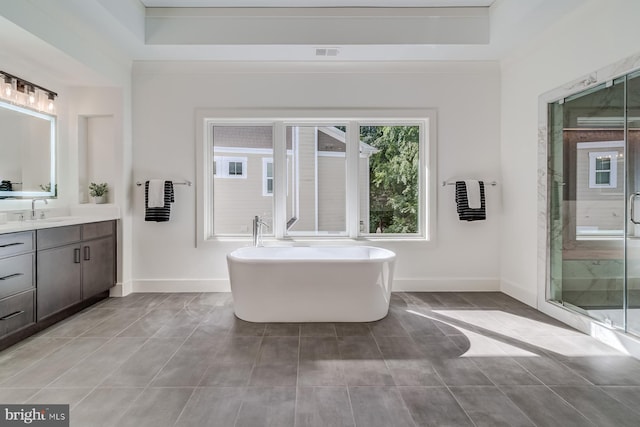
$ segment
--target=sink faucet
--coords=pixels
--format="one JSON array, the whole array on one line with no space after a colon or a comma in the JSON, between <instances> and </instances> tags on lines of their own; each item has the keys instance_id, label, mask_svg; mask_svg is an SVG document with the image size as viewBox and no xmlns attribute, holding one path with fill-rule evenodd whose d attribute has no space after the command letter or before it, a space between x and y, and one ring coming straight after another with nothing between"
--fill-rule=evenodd
<instances>
[{"instance_id":1,"label":"sink faucet","mask_svg":"<svg viewBox=\"0 0 640 427\"><path fill-rule=\"evenodd\" d=\"M48 203L47 199L42 198L40 199L34 198L33 200L32 198L31 215L31 219L34 220L36 219L36 215L35 204L36 201L41 200L46 204L48 204Z\"/></svg>"},{"instance_id":2,"label":"sink faucet","mask_svg":"<svg viewBox=\"0 0 640 427\"><path fill-rule=\"evenodd\" d=\"M253 246L256 247L262 246L262 227L264 226L268 227L268 224L263 221L262 218L256 215L253 220Z\"/></svg>"}]
</instances>

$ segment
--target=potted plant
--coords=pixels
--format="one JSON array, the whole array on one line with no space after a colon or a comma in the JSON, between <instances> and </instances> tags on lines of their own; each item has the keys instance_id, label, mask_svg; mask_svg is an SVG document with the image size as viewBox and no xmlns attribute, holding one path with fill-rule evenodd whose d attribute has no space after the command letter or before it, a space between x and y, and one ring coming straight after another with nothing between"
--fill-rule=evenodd
<instances>
[{"instance_id":1,"label":"potted plant","mask_svg":"<svg viewBox=\"0 0 640 427\"><path fill-rule=\"evenodd\" d=\"M99 204L106 203L106 194L108 191L108 183L102 183L98 184L91 182L89 186L89 192L90 196L94 199L94 203Z\"/></svg>"}]
</instances>

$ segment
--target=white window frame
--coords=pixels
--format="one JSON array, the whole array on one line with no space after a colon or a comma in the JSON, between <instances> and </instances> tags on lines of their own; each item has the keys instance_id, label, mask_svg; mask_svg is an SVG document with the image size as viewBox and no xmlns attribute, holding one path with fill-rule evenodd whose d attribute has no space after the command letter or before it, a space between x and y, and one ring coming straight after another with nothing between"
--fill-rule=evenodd
<instances>
[{"instance_id":1,"label":"white window frame","mask_svg":"<svg viewBox=\"0 0 640 427\"><path fill-rule=\"evenodd\" d=\"M436 201L437 181L436 158L437 112L433 109L351 109L319 110L299 108L282 110L274 109L248 109L244 110L206 109L196 111L197 132L196 139L198 159L196 166L197 178L197 246L212 244L223 241L236 240L245 241L251 237L243 236L213 236L213 192L212 167L213 148L211 127L221 125L272 126L274 133L273 159L274 185L274 239L298 241L340 241L355 240L374 241L381 240L414 241L430 243L436 240ZM330 235L326 237L311 235L291 237L285 235L287 179L286 125L323 124L347 123L347 183L346 187L347 207L347 233L343 236ZM420 125L419 170L420 189L419 196L419 232L415 234L370 234L360 233L359 220L358 176L359 158L359 134L353 131L360 125L399 126L408 125Z\"/></svg>"},{"instance_id":2,"label":"white window frame","mask_svg":"<svg viewBox=\"0 0 640 427\"><path fill-rule=\"evenodd\" d=\"M595 151L593 152L589 152L589 188L617 188L617 158L619 153L616 151ZM610 159L609 170L596 170L597 159L601 157L609 157ZM597 172L609 172L609 183L597 183Z\"/></svg>"},{"instance_id":3,"label":"white window frame","mask_svg":"<svg viewBox=\"0 0 640 427\"><path fill-rule=\"evenodd\" d=\"M262 195L265 197L273 197L273 192L275 188L275 177L273 165L273 158L262 158L262 163L263 171L262 175L263 179L263 187ZM272 164L272 176L270 177L268 175L268 164ZM271 178L272 184L272 191L270 194L268 191L268 182Z\"/></svg>"},{"instance_id":4,"label":"white window frame","mask_svg":"<svg viewBox=\"0 0 640 427\"><path fill-rule=\"evenodd\" d=\"M216 174L212 175L217 178L230 179L246 179L248 175L247 167L248 161L247 157L214 156L214 163L216 163ZM231 162L242 163L242 175L229 175L229 165Z\"/></svg>"}]
</instances>

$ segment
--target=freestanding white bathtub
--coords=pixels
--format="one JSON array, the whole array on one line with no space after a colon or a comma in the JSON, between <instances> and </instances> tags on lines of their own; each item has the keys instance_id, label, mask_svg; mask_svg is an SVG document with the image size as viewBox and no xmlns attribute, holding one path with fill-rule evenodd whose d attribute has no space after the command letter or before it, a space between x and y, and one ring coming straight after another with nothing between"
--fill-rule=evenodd
<instances>
[{"instance_id":1,"label":"freestanding white bathtub","mask_svg":"<svg viewBox=\"0 0 640 427\"><path fill-rule=\"evenodd\" d=\"M365 322L378 320L386 316L388 312L394 271L395 253L381 248L365 246L352 246L330 247L315 246L311 247L248 247L235 250L227 255L231 288L236 316L244 320L254 322Z\"/></svg>"}]
</instances>

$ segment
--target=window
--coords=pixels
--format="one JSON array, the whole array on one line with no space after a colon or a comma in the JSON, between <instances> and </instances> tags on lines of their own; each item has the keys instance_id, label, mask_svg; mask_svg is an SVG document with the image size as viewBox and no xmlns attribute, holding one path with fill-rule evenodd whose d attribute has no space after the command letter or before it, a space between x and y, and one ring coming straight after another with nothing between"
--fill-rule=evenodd
<instances>
[{"instance_id":1,"label":"window","mask_svg":"<svg viewBox=\"0 0 640 427\"><path fill-rule=\"evenodd\" d=\"M318 238L363 239L394 238L429 239L435 207L427 202L435 187L429 162L433 161L434 148L428 141L435 136L434 112L420 111L425 114L422 119L294 119L260 119L253 123L250 119L237 118L222 120L203 118L207 135L201 134L211 160L205 168L203 184L198 190L203 209L198 213L199 241L234 236L247 236L251 234L251 219L258 214L269 222L269 233L276 239Z\"/></svg>"},{"instance_id":2,"label":"window","mask_svg":"<svg viewBox=\"0 0 640 427\"><path fill-rule=\"evenodd\" d=\"M263 158L263 196L272 196L273 194L274 183L273 166L273 158Z\"/></svg>"},{"instance_id":3,"label":"window","mask_svg":"<svg viewBox=\"0 0 640 427\"><path fill-rule=\"evenodd\" d=\"M608 151L606 152L589 152L589 188L617 188L617 164L619 152L615 151Z\"/></svg>"}]
</instances>

